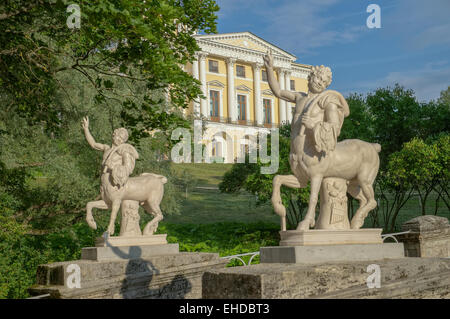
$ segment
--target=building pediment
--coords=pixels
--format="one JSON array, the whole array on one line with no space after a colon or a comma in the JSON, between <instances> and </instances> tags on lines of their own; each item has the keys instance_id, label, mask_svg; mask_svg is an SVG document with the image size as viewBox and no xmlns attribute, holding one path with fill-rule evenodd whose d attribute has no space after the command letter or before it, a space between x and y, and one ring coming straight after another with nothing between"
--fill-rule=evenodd
<instances>
[{"instance_id":1,"label":"building pediment","mask_svg":"<svg viewBox=\"0 0 450 319\"><path fill-rule=\"evenodd\" d=\"M268 90L264 90L263 89L262 94L267 95L274 96L273 92L271 90L267 89Z\"/></svg>"},{"instance_id":2,"label":"building pediment","mask_svg":"<svg viewBox=\"0 0 450 319\"><path fill-rule=\"evenodd\" d=\"M242 84L242 85L235 86L237 87L235 89L240 91L251 92L251 89L245 85Z\"/></svg>"},{"instance_id":3,"label":"building pediment","mask_svg":"<svg viewBox=\"0 0 450 319\"><path fill-rule=\"evenodd\" d=\"M262 58L270 49L274 57L274 64L278 67L285 67L290 68L290 64L295 61L297 57L266 41L250 32L239 32L237 33L232 33L205 35L195 35L195 37L199 46L203 52L211 54L217 54L228 57L240 59L251 62L264 63Z\"/></svg>"},{"instance_id":4,"label":"building pediment","mask_svg":"<svg viewBox=\"0 0 450 319\"><path fill-rule=\"evenodd\" d=\"M213 86L224 88L225 86L224 84L217 80L213 80L206 83L208 84L206 85Z\"/></svg>"}]
</instances>

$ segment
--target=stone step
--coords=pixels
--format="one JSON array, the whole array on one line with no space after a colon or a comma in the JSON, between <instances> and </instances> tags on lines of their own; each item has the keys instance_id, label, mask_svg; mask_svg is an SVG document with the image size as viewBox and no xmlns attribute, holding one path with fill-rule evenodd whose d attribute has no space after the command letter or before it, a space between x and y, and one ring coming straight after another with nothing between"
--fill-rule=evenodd
<instances>
[{"instance_id":1,"label":"stone step","mask_svg":"<svg viewBox=\"0 0 450 319\"><path fill-rule=\"evenodd\" d=\"M339 262L311 264L281 263L271 263L214 270L206 272L203 276L203 297L209 299L246 299L319 298L373 298L404 298L413 295L421 296L442 295L446 296L450 291L450 260L443 258L416 258L409 257L397 259L386 259L367 261ZM367 278L375 272L367 270L374 264L379 266L381 287L369 289L366 284Z\"/></svg>"},{"instance_id":2,"label":"stone step","mask_svg":"<svg viewBox=\"0 0 450 319\"><path fill-rule=\"evenodd\" d=\"M309 298L322 299L349 299L372 298L421 298L421 299L434 296L437 298L450 298L450 271L442 271L406 279L401 279L386 283L383 283L380 288L374 288L368 289L367 285L362 285L316 296L312 296Z\"/></svg>"}]
</instances>

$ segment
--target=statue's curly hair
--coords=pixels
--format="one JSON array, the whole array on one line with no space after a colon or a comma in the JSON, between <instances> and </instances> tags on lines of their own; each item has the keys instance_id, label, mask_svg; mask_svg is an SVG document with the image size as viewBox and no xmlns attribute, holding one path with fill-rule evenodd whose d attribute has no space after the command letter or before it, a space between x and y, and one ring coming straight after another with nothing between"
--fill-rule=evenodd
<instances>
[{"instance_id":1,"label":"statue's curly hair","mask_svg":"<svg viewBox=\"0 0 450 319\"><path fill-rule=\"evenodd\" d=\"M324 81L325 81L327 87L331 84L332 80L332 72L330 68L323 65L319 65L321 66L313 66L309 75L308 76L308 81L310 81L312 75L318 76Z\"/></svg>"},{"instance_id":2,"label":"statue's curly hair","mask_svg":"<svg viewBox=\"0 0 450 319\"><path fill-rule=\"evenodd\" d=\"M116 133L117 131L117 135L118 133L121 138L122 138L124 144L128 139L129 135L128 136L128 131L124 128L119 128L113 131Z\"/></svg>"}]
</instances>

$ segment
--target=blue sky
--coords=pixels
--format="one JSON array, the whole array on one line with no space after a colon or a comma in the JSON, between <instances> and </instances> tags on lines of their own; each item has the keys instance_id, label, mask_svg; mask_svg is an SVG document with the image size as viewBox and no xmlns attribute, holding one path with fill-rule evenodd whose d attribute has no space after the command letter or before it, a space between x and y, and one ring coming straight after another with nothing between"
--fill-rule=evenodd
<instances>
[{"instance_id":1,"label":"blue sky","mask_svg":"<svg viewBox=\"0 0 450 319\"><path fill-rule=\"evenodd\" d=\"M351 92L363 93L398 83L414 90L419 100L424 101L438 98L441 91L446 89L450 84L450 0L285 0L216 0L221 9L218 14L218 33L249 31L273 44L297 56L299 63L331 66L333 73L333 82L330 87L341 92L345 95ZM370 14L366 12L368 5L374 3L381 7L381 29L369 29L366 25L366 21Z\"/></svg>"}]
</instances>

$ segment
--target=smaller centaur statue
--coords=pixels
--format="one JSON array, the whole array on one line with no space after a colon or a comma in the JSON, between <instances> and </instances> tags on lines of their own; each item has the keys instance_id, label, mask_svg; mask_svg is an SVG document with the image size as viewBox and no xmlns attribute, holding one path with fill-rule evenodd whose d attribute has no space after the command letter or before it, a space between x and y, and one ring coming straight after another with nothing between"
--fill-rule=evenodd
<instances>
[{"instance_id":1,"label":"smaller centaur statue","mask_svg":"<svg viewBox=\"0 0 450 319\"><path fill-rule=\"evenodd\" d=\"M136 177L130 177L135 165L135 161L139 156L137 152L133 146L126 143L128 139L128 131L124 128L119 128L114 131L112 137L113 141L112 146L96 143L89 131L89 120L87 116L82 120L82 125L87 141L92 148L103 152L101 183L100 191L102 200L88 202L86 207L87 213L86 218L88 225L95 230L97 226L92 214L92 208L103 209L108 209L112 210L109 224L107 231L109 235L113 235L116 217L119 210L123 202L134 201L142 205L145 211L155 217L144 227L143 235L151 235L156 231L158 224L163 218L163 216L159 206L164 194L164 185L167 181L166 177L160 175L149 173L144 173Z\"/></svg>"}]
</instances>

